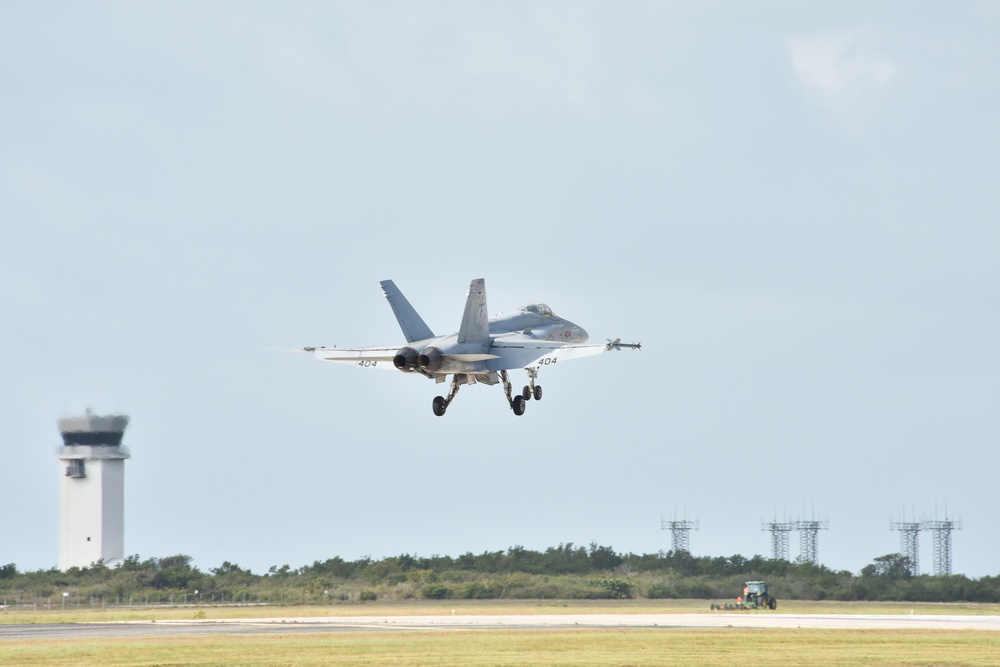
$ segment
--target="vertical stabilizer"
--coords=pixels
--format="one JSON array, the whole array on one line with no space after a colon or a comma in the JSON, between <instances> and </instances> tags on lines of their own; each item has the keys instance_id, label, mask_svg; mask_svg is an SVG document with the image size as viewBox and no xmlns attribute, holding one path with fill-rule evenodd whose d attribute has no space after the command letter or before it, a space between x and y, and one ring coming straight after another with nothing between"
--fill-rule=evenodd
<instances>
[{"instance_id":1,"label":"vertical stabilizer","mask_svg":"<svg viewBox=\"0 0 1000 667\"><path fill-rule=\"evenodd\" d=\"M433 333L396 286L392 280L379 281L385 296L391 306L407 342L411 342L429 339L434 337Z\"/></svg>"},{"instance_id":2,"label":"vertical stabilizer","mask_svg":"<svg viewBox=\"0 0 1000 667\"><path fill-rule=\"evenodd\" d=\"M474 343L485 342L489 340L489 329L484 279L473 279L470 285L464 315L457 339L457 343Z\"/></svg>"}]
</instances>

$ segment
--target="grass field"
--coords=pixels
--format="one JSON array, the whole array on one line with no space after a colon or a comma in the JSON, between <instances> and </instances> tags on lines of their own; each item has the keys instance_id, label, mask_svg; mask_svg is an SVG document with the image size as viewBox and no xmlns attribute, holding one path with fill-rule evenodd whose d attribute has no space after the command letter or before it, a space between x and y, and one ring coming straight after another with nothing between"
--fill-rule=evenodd
<instances>
[{"instance_id":1,"label":"grass field","mask_svg":"<svg viewBox=\"0 0 1000 667\"><path fill-rule=\"evenodd\" d=\"M297 635L182 637L153 640L3 642L0 646L0 661L5 667L42 666L165 667L183 665L204 667L341 666L381 666L407 667L461 665L466 667L507 666L619 666L626 667L754 664L821 667L869 665L904 666L924 665L997 666L1000 655L1000 639L995 633L894 631L698 630L563 630L535 631L355 632L315 635Z\"/></svg>"},{"instance_id":2,"label":"grass field","mask_svg":"<svg viewBox=\"0 0 1000 667\"><path fill-rule=\"evenodd\" d=\"M956 631L666 629L511 630L357 631L317 634L174 637L152 639L0 641L0 665L7 667L54 665L73 667L98 665L114 667L208 666L247 667L342 665L412 667L429 665L570 667L579 666L728 665L746 663L787 666L922 665L991 666L1000 664L1000 633ZM86 622L116 620L184 619L205 613L206 618L359 615L475 614L638 613L710 613L707 601L680 601L563 602L529 601L476 603L459 601L333 605L317 607L256 607L123 609L75 613L52 610L0 616L4 623ZM1000 614L999 605L934 605L790 602L781 611L803 613Z\"/></svg>"}]
</instances>

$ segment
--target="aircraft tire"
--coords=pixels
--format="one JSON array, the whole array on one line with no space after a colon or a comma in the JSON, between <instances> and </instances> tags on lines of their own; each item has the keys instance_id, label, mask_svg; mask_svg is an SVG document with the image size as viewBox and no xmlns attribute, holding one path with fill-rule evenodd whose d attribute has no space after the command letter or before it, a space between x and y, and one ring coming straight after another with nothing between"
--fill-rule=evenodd
<instances>
[{"instance_id":1,"label":"aircraft tire","mask_svg":"<svg viewBox=\"0 0 1000 667\"><path fill-rule=\"evenodd\" d=\"M515 415L520 416L524 414L526 405L524 397L520 395L514 397L512 405L512 408Z\"/></svg>"},{"instance_id":2,"label":"aircraft tire","mask_svg":"<svg viewBox=\"0 0 1000 667\"><path fill-rule=\"evenodd\" d=\"M433 412L436 416L442 416L445 414L447 406L444 397L438 396L434 398L432 406Z\"/></svg>"},{"instance_id":3,"label":"aircraft tire","mask_svg":"<svg viewBox=\"0 0 1000 667\"><path fill-rule=\"evenodd\" d=\"M541 400L542 396L542 389L540 385L539 385L534 388L534 398L536 401Z\"/></svg>"},{"instance_id":4,"label":"aircraft tire","mask_svg":"<svg viewBox=\"0 0 1000 667\"><path fill-rule=\"evenodd\" d=\"M532 395L532 391L530 386L525 385L522 392L522 395L525 401L531 400Z\"/></svg>"}]
</instances>

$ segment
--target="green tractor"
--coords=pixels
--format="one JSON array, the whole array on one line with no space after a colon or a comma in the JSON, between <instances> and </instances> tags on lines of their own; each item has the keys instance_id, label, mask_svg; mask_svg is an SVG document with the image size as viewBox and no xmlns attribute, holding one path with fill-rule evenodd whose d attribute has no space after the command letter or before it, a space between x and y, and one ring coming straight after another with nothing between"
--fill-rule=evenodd
<instances>
[{"instance_id":1,"label":"green tractor","mask_svg":"<svg viewBox=\"0 0 1000 667\"><path fill-rule=\"evenodd\" d=\"M711 610L741 610L763 608L775 610L777 606L777 600L768 594L766 581L751 581L745 583L743 594L737 597L735 603L728 603L720 604L712 603Z\"/></svg>"},{"instance_id":2,"label":"green tractor","mask_svg":"<svg viewBox=\"0 0 1000 667\"><path fill-rule=\"evenodd\" d=\"M755 581L753 582L747 582L744 589L743 600L744 608L756 608L765 607L771 610L775 610L777 606L777 599L768 594L766 581Z\"/></svg>"}]
</instances>

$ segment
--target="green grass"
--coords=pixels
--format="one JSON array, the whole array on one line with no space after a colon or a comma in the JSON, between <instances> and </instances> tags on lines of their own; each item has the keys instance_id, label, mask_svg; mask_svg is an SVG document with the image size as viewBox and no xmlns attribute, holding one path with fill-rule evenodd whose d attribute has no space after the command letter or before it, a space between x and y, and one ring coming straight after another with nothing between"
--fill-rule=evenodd
<instances>
[{"instance_id":1,"label":"green grass","mask_svg":"<svg viewBox=\"0 0 1000 667\"><path fill-rule=\"evenodd\" d=\"M753 664L789 666L924 665L975 666L996 665L1000 649L1000 637L995 633L929 631L750 630L663 630L643 630L358 632L300 635L186 637L105 641L91 640L21 641L0 643L0 662L7 667L51 666L158 667L190 666L263 667L294 665L298 667L353 665L407 667L430 666L496 667L531 666L543 667L598 666L636 667Z\"/></svg>"}]
</instances>

